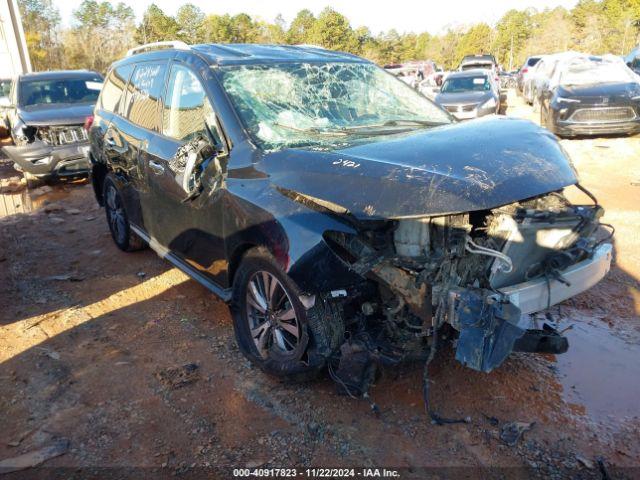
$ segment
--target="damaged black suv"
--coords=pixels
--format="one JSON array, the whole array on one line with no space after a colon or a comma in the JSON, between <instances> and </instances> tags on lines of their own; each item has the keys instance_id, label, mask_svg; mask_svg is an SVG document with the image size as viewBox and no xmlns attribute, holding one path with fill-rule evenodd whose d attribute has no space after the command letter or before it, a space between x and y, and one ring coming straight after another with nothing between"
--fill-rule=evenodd
<instances>
[{"instance_id":1,"label":"damaged black suv","mask_svg":"<svg viewBox=\"0 0 640 480\"><path fill-rule=\"evenodd\" d=\"M457 337L456 358L471 368L487 372L499 366L512 350L562 353L568 343L550 326L533 325L529 315L592 287L608 272L612 245L596 239L602 209L584 189L585 205L572 204L563 193L565 187L580 188L574 169L554 136L528 121L495 117L461 124L430 101L367 60L351 55L308 46L196 45L172 42L138 47L109 69L90 131L92 175L97 200L104 208L113 239L120 249L130 251L147 246L231 304L236 337L243 354L268 373L292 377L306 376L326 366L345 383L362 385L371 364L432 357L440 330Z\"/></svg>"}]
</instances>

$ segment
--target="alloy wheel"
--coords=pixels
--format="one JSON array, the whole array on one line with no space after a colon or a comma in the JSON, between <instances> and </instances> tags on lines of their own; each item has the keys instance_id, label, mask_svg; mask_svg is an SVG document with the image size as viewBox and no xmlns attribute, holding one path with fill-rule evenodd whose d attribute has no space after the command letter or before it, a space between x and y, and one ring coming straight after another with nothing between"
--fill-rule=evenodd
<instances>
[{"instance_id":1,"label":"alloy wheel","mask_svg":"<svg viewBox=\"0 0 640 480\"><path fill-rule=\"evenodd\" d=\"M126 240L126 219L123 207L119 196L115 186L109 184L106 195L106 207L109 224L113 235L116 240L121 243Z\"/></svg>"},{"instance_id":2,"label":"alloy wheel","mask_svg":"<svg viewBox=\"0 0 640 480\"><path fill-rule=\"evenodd\" d=\"M264 271L258 271L251 276L247 285L246 300L247 316L251 337L261 357L266 359L271 351L281 355L291 354L296 351L300 341L301 334L300 323L296 315L295 309L289 295L280 281L271 273Z\"/></svg>"}]
</instances>

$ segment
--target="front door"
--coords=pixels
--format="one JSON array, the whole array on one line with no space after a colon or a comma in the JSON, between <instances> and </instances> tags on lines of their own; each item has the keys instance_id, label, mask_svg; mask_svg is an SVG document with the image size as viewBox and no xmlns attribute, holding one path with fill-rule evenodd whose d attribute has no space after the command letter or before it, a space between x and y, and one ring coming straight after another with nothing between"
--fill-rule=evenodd
<instances>
[{"instance_id":1,"label":"front door","mask_svg":"<svg viewBox=\"0 0 640 480\"><path fill-rule=\"evenodd\" d=\"M223 161L219 153L221 141L217 131L213 108L199 79L190 68L175 62L171 68L162 107L162 134L149 145L144 154L143 162L146 166L154 215L154 220L149 233L155 240L193 266L209 276L218 284L225 284L226 264L224 258L224 237L222 217L222 205Z\"/></svg>"}]
</instances>

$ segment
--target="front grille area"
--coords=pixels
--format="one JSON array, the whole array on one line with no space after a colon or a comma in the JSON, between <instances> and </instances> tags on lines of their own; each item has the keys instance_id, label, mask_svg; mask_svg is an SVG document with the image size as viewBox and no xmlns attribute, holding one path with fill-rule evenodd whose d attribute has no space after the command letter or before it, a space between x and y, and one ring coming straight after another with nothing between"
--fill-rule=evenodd
<instances>
[{"instance_id":1,"label":"front grille area","mask_svg":"<svg viewBox=\"0 0 640 480\"><path fill-rule=\"evenodd\" d=\"M601 108L584 108L576 110L570 117L570 121L578 123L611 123L635 120L636 116L634 109L631 107L603 107Z\"/></svg>"},{"instance_id":2,"label":"front grille area","mask_svg":"<svg viewBox=\"0 0 640 480\"><path fill-rule=\"evenodd\" d=\"M458 112L470 112L476 109L477 105L478 104L466 104L464 105L443 105L446 110L453 113Z\"/></svg>"},{"instance_id":3,"label":"front grille area","mask_svg":"<svg viewBox=\"0 0 640 480\"><path fill-rule=\"evenodd\" d=\"M38 130L38 134L42 141L49 145L54 146L64 145L85 142L89 139L86 131L81 124L76 126L50 127L43 127Z\"/></svg>"}]
</instances>

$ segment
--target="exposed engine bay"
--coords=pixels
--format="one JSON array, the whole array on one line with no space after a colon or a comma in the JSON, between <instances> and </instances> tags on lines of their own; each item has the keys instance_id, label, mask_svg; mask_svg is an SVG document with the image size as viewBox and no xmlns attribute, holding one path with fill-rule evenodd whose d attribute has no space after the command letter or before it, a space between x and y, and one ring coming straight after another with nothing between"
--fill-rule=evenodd
<instances>
[{"instance_id":1,"label":"exposed engine bay","mask_svg":"<svg viewBox=\"0 0 640 480\"><path fill-rule=\"evenodd\" d=\"M572 280L564 275L593 257L599 247L611 247L595 236L603 210L594 200L595 205L573 205L559 191L490 210L442 216L404 219L373 224L356 235L332 232L325 235L326 242L356 272L366 279L356 290L336 299L344 310L345 338L336 374L339 379L362 393L370 373L366 373L362 356L368 356L371 362L394 363L409 359L425 359L433 355L438 331L446 327L456 338L456 359L472 369L489 372L500 365L512 351L562 353L568 349L567 340L547 324L541 329L532 329L529 314L545 309L570 295L563 297L553 293L564 286L568 288ZM520 287L537 288L535 302L521 303L515 292L520 292ZM360 356L359 371L353 369L354 355Z\"/></svg>"},{"instance_id":2,"label":"exposed engine bay","mask_svg":"<svg viewBox=\"0 0 640 480\"><path fill-rule=\"evenodd\" d=\"M13 134L15 145L3 147L3 151L10 159L14 161L16 170L42 177L53 175L61 176L72 176L88 171L89 163L86 154L88 147L88 135L82 124L77 125L47 125L35 126L25 125L20 128L16 128Z\"/></svg>"},{"instance_id":3,"label":"exposed engine bay","mask_svg":"<svg viewBox=\"0 0 640 480\"><path fill-rule=\"evenodd\" d=\"M20 134L16 135L15 142L16 146L25 146L39 141L43 143L47 146L56 146L73 144L78 143L86 143L88 139L87 131L84 129L82 124L78 125L60 126L24 126Z\"/></svg>"}]
</instances>

